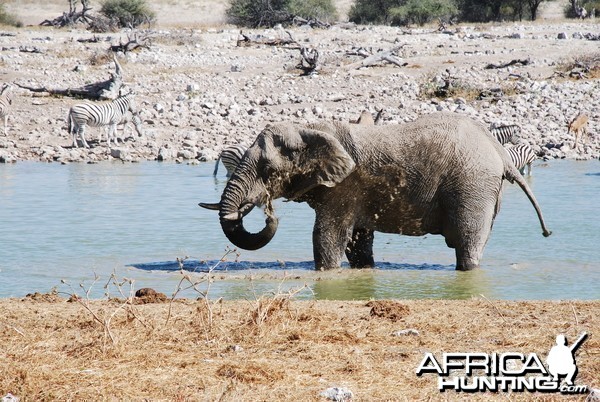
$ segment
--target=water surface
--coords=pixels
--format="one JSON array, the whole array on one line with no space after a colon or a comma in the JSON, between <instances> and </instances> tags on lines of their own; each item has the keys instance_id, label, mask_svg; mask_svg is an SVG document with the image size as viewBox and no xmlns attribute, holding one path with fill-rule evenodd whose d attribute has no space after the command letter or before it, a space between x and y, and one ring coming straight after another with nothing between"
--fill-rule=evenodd
<instances>
[{"instance_id":1,"label":"water surface","mask_svg":"<svg viewBox=\"0 0 600 402\"><path fill-rule=\"evenodd\" d=\"M455 272L454 251L447 248L441 236L413 237L377 234L374 250L378 268L371 270L352 270L348 267L321 274L313 271L311 235L314 213L306 204L277 202L276 210L280 220L279 230L271 243L259 251L238 250L216 267L217 278L209 290L214 297L248 298L307 285L297 297L337 299L402 298L467 298L480 295L500 299L598 299L600 294L600 162L553 161L534 165L534 175L528 181L540 203L548 225L555 233L549 238L543 237L534 211L526 197L516 185L506 184L501 209L485 252L481 269L469 272ZM216 212L202 209L196 203L218 201L226 182L224 176L212 177L213 163L190 165L147 162L135 164L110 163L66 165L23 162L0 167L0 297L21 297L28 293L57 287L61 291L70 291L64 280L80 292L79 283L89 288L96 274L100 279L92 288L92 297L102 297L104 284L113 272L119 278L133 278L135 288L148 286L172 295L181 279L177 258L188 257L183 267L196 278L216 264L231 246L221 232ZM247 216L248 228L258 230L265 220L258 210ZM198 292L188 291L179 295L194 296Z\"/></svg>"}]
</instances>

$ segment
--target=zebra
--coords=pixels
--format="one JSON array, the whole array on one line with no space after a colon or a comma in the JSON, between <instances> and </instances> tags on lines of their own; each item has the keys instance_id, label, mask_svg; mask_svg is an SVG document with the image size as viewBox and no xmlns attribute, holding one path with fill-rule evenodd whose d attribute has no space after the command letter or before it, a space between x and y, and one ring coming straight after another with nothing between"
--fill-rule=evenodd
<instances>
[{"instance_id":1,"label":"zebra","mask_svg":"<svg viewBox=\"0 0 600 402\"><path fill-rule=\"evenodd\" d=\"M525 167L527 167L527 175L531 177L532 163L537 157L535 151L527 144L522 143L508 148L505 148L511 160L517 169L524 175Z\"/></svg>"},{"instance_id":2,"label":"zebra","mask_svg":"<svg viewBox=\"0 0 600 402\"><path fill-rule=\"evenodd\" d=\"M0 117L4 122L4 135L7 136L7 124L9 108L12 103L12 98L10 93L12 89L12 85L5 83L0 91Z\"/></svg>"},{"instance_id":3,"label":"zebra","mask_svg":"<svg viewBox=\"0 0 600 402\"><path fill-rule=\"evenodd\" d=\"M135 101L133 93L129 93L110 102L100 103L83 103L72 106L69 112L68 119L68 127L69 133L73 135L73 146L78 148L77 137L78 134L85 148L89 148L84 136L86 125L95 127L104 126L108 126L107 142L110 147L111 138L115 136L116 127L122 120L127 111L130 111L135 117L137 114Z\"/></svg>"},{"instance_id":4,"label":"zebra","mask_svg":"<svg viewBox=\"0 0 600 402\"><path fill-rule=\"evenodd\" d=\"M490 131L494 136L501 144L505 144L509 142L516 144L518 140L518 137L521 133L521 127L518 125L503 125L499 126L494 126L490 127Z\"/></svg>"},{"instance_id":5,"label":"zebra","mask_svg":"<svg viewBox=\"0 0 600 402\"><path fill-rule=\"evenodd\" d=\"M219 161L221 161L225 167L227 171L227 177L231 176L239 164L241 160L247 149L244 145L239 144L230 146L222 150L216 162L214 171L213 176L217 175L219 165Z\"/></svg>"},{"instance_id":6,"label":"zebra","mask_svg":"<svg viewBox=\"0 0 600 402\"><path fill-rule=\"evenodd\" d=\"M122 117L116 128L113 133L114 137L113 138L116 145L119 139L124 142L127 137L126 135L126 131L129 125L129 123L133 123L134 128L138 135L138 137L142 137L144 134L143 129L141 124L141 120L138 114L134 114L128 111L122 116ZM109 127L107 127L107 142L110 143L109 131ZM119 126L121 126L121 131L122 133L120 137L118 136Z\"/></svg>"}]
</instances>

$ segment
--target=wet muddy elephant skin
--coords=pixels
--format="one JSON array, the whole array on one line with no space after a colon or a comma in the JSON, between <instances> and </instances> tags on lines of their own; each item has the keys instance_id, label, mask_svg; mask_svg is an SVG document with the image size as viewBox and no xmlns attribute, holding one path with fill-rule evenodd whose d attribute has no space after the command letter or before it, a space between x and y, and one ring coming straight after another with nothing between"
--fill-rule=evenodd
<instances>
[{"instance_id":1,"label":"wet muddy elephant skin","mask_svg":"<svg viewBox=\"0 0 600 402\"><path fill-rule=\"evenodd\" d=\"M417 236L429 233L443 235L448 246L456 250L456 269L466 270L478 267L500 204L503 179L517 183L528 196L537 213L545 236L551 233L546 227L536 199L500 144L494 139L484 126L466 117L449 113L435 113L403 125L370 126L323 123L304 126L288 124L268 125L257 137L228 183L218 204L199 204L208 208L219 209L220 222L227 238L238 247L254 250L265 246L276 233L278 222L271 208L271 200L283 197L289 200L308 203L316 212L313 234L313 250L316 269L339 267L345 253L351 267L374 267L373 240L375 231ZM266 205L266 225L259 233L250 233L243 227L243 217L256 205Z\"/></svg>"}]
</instances>

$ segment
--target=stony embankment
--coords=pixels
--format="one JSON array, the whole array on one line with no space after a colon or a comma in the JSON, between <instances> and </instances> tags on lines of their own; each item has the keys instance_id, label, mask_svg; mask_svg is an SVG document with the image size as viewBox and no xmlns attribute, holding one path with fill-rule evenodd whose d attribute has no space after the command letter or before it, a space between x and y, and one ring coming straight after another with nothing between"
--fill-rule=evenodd
<instances>
[{"instance_id":1,"label":"stony embankment","mask_svg":"<svg viewBox=\"0 0 600 402\"><path fill-rule=\"evenodd\" d=\"M201 30L150 30L137 33L151 41L150 48L119 55L127 84L135 90L145 135L129 139L117 146L107 147L103 129L89 128L87 137L93 141L90 149L74 148L67 132L67 112L77 99L46 96L15 86L7 136L0 131L0 161L38 160L64 162L94 162L113 159L126 161L159 160L191 163L215 159L222 148L235 143L249 144L268 122L289 121L301 123L323 119L354 120L365 109L374 113L384 109L382 124L398 124L435 111L450 111L468 115L487 124L520 124L523 130L522 139L534 146L541 157L590 159L600 157L600 139L596 122L600 121L599 71L588 71L589 63L599 63L598 39L600 25L591 23L563 23L559 24L524 24L465 26L442 32L429 28L406 30L388 27L360 27L339 25L327 30L315 30L305 27L289 30L277 29L251 32L267 38L289 38L290 33L300 45L318 49L321 67L318 75L302 76L296 66L300 61L300 51L292 46L249 45L237 46L239 30L232 28ZM3 81L33 87L72 88L107 79L114 66L106 52L110 45L125 39L127 33L96 36L97 42L83 42L95 36L85 31L28 28L6 32L0 38ZM396 53L406 65L399 66L384 62L369 67L355 68L358 49L373 53L400 46ZM587 143L573 150L574 136L567 131L567 122L581 111L589 116ZM574 61L587 62L573 70ZM506 67L496 68L512 61L521 61ZM570 72L575 72L579 79L570 77Z\"/></svg>"}]
</instances>

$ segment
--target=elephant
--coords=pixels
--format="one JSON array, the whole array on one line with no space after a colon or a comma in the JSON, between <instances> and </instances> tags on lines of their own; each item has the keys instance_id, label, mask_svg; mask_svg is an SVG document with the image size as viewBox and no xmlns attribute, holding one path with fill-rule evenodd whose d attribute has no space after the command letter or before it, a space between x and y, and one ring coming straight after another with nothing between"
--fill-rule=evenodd
<instances>
[{"instance_id":1,"label":"elephant","mask_svg":"<svg viewBox=\"0 0 600 402\"><path fill-rule=\"evenodd\" d=\"M202 207L219 210L220 224L225 235L234 245L243 249L254 250L265 247L276 233L278 222L273 210L272 201L279 198L306 203L316 212L312 237L315 268L321 270L339 267L345 254L351 268L374 268L373 243L375 231L415 236L441 233L448 247L455 249L457 271L478 268L500 204L503 179L517 183L528 197L538 216L545 237L550 235L535 196L500 144L484 126L470 118L449 112L438 112L422 116L410 123L379 126L324 122L302 125L287 123L268 124L247 151L223 192L219 203L199 203ZM243 219L256 206L264 206L265 227L257 233L250 233L244 228Z\"/></svg>"}]
</instances>

